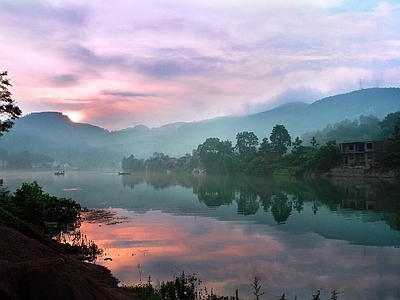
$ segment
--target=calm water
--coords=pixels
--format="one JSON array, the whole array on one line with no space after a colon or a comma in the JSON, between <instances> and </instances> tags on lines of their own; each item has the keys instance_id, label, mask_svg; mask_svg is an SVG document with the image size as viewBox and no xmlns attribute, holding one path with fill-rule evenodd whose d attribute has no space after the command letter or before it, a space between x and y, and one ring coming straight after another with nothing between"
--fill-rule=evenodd
<instances>
[{"instance_id":1,"label":"calm water","mask_svg":"<svg viewBox=\"0 0 400 300\"><path fill-rule=\"evenodd\" d=\"M114 225L84 223L80 229L105 250L105 256L98 259L97 263L107 266L123 284L137 284L151 275L153 281L170 280L184 272L188 274L196 273L198 278L202 280L201 286L223 295L234 295L237 287L241 298L254 299L252 283L255 276L259 276L264 294L260 299L275 299L283 293L290 299L309 299L318 290L322 290L322 299L329 299L331 290L340 291L339 299L400 299L400 190L398 184L380 181L370 182L361 180L333 181L276 181L244 176L212 176L200 177L159 174L137 174L123 177L110 172L70 172L57 178L53 172L31 173L1 173L6 185L12 192L24 182L38 181L46 193L57 196L71 198L90 208L110 209L127 218ZM112 261L103 259L110 257Z\"/></svg>"}]
</instances>

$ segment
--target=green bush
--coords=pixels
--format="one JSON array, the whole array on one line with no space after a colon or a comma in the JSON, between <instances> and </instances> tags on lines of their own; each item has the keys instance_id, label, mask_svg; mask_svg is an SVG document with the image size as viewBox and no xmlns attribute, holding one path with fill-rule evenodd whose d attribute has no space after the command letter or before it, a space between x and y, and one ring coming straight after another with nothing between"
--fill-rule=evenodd
<instances>
[{"instance_id":1,"label":"green bush","mask_svg":"<svg viewBox=\"0 0 400 300\"><path fill-rule=\"evenodd\" d=\"M70 199L60 198L44 193L41 187L35 181L31 183L25 183L12 194L5 188L0 189L0 223L16 230L42 243L53 247L57 241L69 245L64 247L68 253L77 255L79 260L94 261L102 251L94 242L90 240L78 230L81 219L81 206L76 202Z\"/></svg>"},{"instance_id":2,"label":"green bush","mask_svg":"<svg viewBox=\"0 0 400 300\"><path fill-rule=\"evenodd\" d=\"M3 189L0 195L0 202L4 208L6 210L17 217L43 229L44 231L49 232L54 229L46 225L51 223L56 224L58 229L60 229L61 225L70 224L74 224L80 220L81 206L76 202L70 199L55 197L43 192L42 188L35 181L31 183L23 183L21 187L17 189L15 193L11 194L8 190Z\"/></svg>"}]
</instances>

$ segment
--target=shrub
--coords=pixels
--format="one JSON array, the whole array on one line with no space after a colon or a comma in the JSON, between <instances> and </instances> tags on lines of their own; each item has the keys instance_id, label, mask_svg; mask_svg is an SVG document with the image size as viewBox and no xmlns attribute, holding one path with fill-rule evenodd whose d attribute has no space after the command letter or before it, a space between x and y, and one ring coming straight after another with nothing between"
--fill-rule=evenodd
<instances>
[{"instance_id":1,"label":"shrub","mask_svg":"<svg viewBox=\"0 0 400 300\"><path fill-rule=\"evenodd\" d=\"M80 221L81 206L76 202L70 199L55 197L43 192L42 188L35 181L31 183L23 183L21 187L12 196L10 193L3 190L2 197L2 203L4 203L7 210L16 216L33 224L40 227L47 232L51 232L52 228L46 225L50 223L57 224L56 229L61 230L61 225L70 224L75 224Z\"/></svg>"}]
</instances>

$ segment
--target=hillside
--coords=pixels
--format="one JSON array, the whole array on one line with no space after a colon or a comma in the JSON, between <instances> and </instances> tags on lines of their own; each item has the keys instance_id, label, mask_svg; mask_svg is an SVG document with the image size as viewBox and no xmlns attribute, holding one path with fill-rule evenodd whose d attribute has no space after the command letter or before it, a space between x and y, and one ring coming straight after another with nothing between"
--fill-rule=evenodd
<instances>
[{"instance_id":1,"label":"hillside","mask_svg":"<svg viewBox=\"0 0 400 300\"><path fill-rule=\"evenodd\" d=\"M62 253L62 247L56 245L52 248L24 235L18 231L0 224L0 275L2 279L0 283L0 293L1 299L100 299L108 300L127 299L135 300L136 298L125 293L117 287L118 280L114 278L108 269L99 265L81 262L67 255Z\"/></svg>"},{"instance_id":2,"label":"hillside","mask_svg":"<svg viewBox=\"0 0 400 300\"><path fill-rule=\"evenodd\" d=\"M31 153L38 153L50 156L58 160L79 162L90 161L93 154L99 155L103 151L90 145L91 141L107 134L108 131L99 127L88 124L73 123L68 117L57 112L41 112L39 113L33 113L25 116L16 121L15 125L9 133L5 133L0 142L0 148L13 152L29 151ZM116 153L108 153L110 158Z\"/></svg>"},{"instance_id":3,"label":"hillside","mask_svg":"<svg viewBox=\"0 0 400 300\"><path fill-rule=\"evenodd\" d=\"M278 107L264 112L251 115L223 117L198 122L186 123L174 123L151 129L143 125L116 131L108 131L99 127L88 124L74 123L61 113L51 112L32 113L17 120L13 129L4 135L0 141L0 149L5 149L9 151L26 151L48 155L62 162L70 162L78 165L95 166L102 164L111 164L118 165L123 156L133 154L138 158L147 158L155 152L162 152L171 156L182 156L189 153L209 137L216 137L224 140L228 139L235 143L236 134L243 131L252 131L261 139L265 137L269 137L272 129L277 123L285 126L293 139L307 132L322 129L329 124L333 125L346 119L358 119L360 115L373 115L382 120L388 113L400 111L400 88L371 88L325 98L309 104L299 102L282 105Z\"/></svg>"}]
</instances>

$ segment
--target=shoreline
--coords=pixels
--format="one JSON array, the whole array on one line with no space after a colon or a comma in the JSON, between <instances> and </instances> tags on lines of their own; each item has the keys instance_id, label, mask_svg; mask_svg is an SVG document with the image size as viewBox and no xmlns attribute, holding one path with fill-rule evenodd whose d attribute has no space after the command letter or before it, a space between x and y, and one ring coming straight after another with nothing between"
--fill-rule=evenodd
<instances>
[{"instance_id":1,"label":"shoreline","mask_svg":"<svg viewBox=\"0 0 400 300\"><path fill-rule=\"evenodd\" d=\"M3 299L41 299L45 300L56 299L105 299L138 300L138 298L126 292L118 286L119 281L106 266L80 261L75 256L68 253L68 246L50 239L44 243L28 236L4 224L0 224L0 278L0 294Z\"/></svg>"},{"instance_id":2,"label":"shoreline","mask_svg":"<svg viewBox=\"0 0 400 300\"><path fill-rule=\"evenodd\" d=\"M325 177L329 177L338 178L342 177L345 178L354 178L387 179L395 179L400 178L400 169L387 169L375 168L371 167L369 168L362 166L358 166L352 167L347 166L343 167L336 167L330 170L328 173L324 174Z\"/></svg>"}]
</instances>

